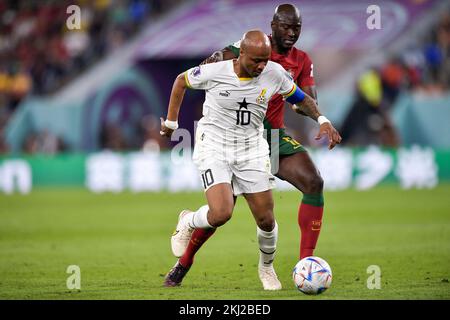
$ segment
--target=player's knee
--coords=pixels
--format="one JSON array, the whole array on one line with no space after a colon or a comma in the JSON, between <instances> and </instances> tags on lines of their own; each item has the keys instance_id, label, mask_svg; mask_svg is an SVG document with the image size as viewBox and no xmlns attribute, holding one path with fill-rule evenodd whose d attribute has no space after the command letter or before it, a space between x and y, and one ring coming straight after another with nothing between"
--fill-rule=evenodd
<instances>
[{"instance_id":1,"label":"player's knee","mask_svg":"<svg viewBox=\"0 0 450 320\"><path fill-rule=\"evenodd\" d=\"M307 177L303 192L309 194L314 194L321 193L323 192L323 188L324 182L322 178L319 174L313 174Z\"/></svg>"},{"instance_id":2,"label":"player's knee","mask_svg":"<svg viewBox=\"0 0 450 320\"><path fill-rule=\"evenodd\" d=\"M231 206L224 205L222 206L217 207L213 208L210 208L210 213L211 219L210 223L213 227L217 227L221 226L231 219L233 207Z\"/></svg>"},{"instance_id":3,"label":"player's knee","mask_svg":"<svg viewBox=\"0 0 450 320\"><path fill-rule=\"evenodd\" d=\"M228 222L231 218L232 214L226 211L223 211L218 214L216 218L213 226L215 227L219 227L223 225Z\"/></svg>"},{"instance_id":4,"label":"player's knee","mask_svg":"<svg viewBox=\"0 0 450 320\"><path fill-rule=\"evenodd\" d=\"M275 220L272 212L268 212L270 213L264 215L264 216L257 218L257 220L256 222L259 228L264 231L269 232L273 230L275 226Z\"/></svg>"}]
</instances>

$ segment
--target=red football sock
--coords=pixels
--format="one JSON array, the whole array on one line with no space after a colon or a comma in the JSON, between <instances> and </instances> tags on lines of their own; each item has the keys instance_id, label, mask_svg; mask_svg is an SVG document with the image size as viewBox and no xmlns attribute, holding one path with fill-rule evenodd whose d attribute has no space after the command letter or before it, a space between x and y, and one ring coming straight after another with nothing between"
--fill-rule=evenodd
<instances>
[{"instance_id":1,"label":"red football sock","mask_svg":"<svg viewBox=\"0 0 450 320\"><path fill-rule=\"evenodd\" d=\"M315 206L302 202L299 208L298 215L298 223L300 227L301 232L300 255L300 259L310 256L312 256L319 236L322 222L323 212L323 206Z\"/></svg>"},{"instance_id":2,"label":"red football sock","mask_svg":"<svg viewBox=\"0 0 450 320\"><path fill-rule=\"evenodd\" d=\"M195 254L200 248L209 238L216 230L216 228L205 229L197 228L192 234L191 239L185 252L181 258L179 259L179 263L183 266L189 268L193 263Z\"/></svg>"}]
</instances>

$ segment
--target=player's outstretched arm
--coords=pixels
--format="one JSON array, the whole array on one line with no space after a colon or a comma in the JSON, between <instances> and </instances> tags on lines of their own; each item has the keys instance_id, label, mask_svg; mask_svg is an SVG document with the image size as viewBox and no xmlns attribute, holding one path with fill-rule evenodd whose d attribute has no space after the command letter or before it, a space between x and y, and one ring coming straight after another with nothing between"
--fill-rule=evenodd
<instances>
[{"instance_id":1,"label":"player's outstretched arm","mask_svg":"<svg viewBox=\"0 0 450 320\"><path fill-rule=\"evenodd\" d=\"M311 118L316 121L321 114L318 108L317 104L313 98L307 94L306 93L304 98L301 102L297 102L294 104L292 104L292 109L297 113L302 114Z\"/></svg>"},{"instance_id":2,"label":"player's outstretched arm","mask_svg":"<svg viewBox=\"0 0 450 320\"><path fill-rule=\"evenodd\" d=\"M201 64L206 64L218 62L233 59L238 57L227 47L219 51L215 51L211 56L204 60Z\"/></svg>"},{"instance_id":3,"label":"player's outstretched arm","mask_svg":"<svg viewBox=\"0 0 450 320\"><path fill-rule=\"evenodd\" d=\"M313 98L306 94L301 102L298 102L292 105L294 111L308 116L314 120L320 123L320 127L319 132L315 138L317 140L321 139L324 136L328 136L329 142L328 148L331 150L335 147L335 145L340 143L342 139L338 131L334 127L328 119L321 114L315 101Z\"/></svg>"},{"instance_id":4,"label":"player's outstretched arm","mask_svg":"<svg viewBox=\"0 0 450 320\"><path fill-rule=\"evenodd\" d=\"M183 74L178 75L173 85L170 97L167 115L167 119L165 120L161 117L161 126L160 135L170 137L174 130L178 129L178 121L179 111L183 100L187 85L185 78L185 73L181 73Z\"/></svg>"},{"instance_id":5,"label":"player's outstretched arm","mask_svg":"<svg viewBox=\"0 0 450 320\"><path fill-rule=\"evenodd\" d=\"M315 100L316 104L318 104L317 93L316 87L314 86L304 86L299 88L308 95ZM308 116L307 114L300 110L297 106L293 105L291 105L291 108L297 113L304 116Z\"/></svg>"},{"instance_id":6,"label":"player's outstretched arm","mask_svg":"<svg viewBox=\"0 0 450 320\"><path fill-rule=\"evenodd\" d=\"M316 86L314 85L310 86L301 86L300 89L311 97L315 100L316 104L318 103L317 92Z\"/></svg>"}]
</instances>

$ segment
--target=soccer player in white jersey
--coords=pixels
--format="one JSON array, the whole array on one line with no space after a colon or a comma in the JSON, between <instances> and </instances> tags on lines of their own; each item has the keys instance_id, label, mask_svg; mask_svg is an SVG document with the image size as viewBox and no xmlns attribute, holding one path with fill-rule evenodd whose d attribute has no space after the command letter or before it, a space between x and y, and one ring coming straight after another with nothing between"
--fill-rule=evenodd
<instances>
[{"instance_id":1,"label":"soccer player in white jersey","mask_svg":"<svg viewBox=\"0 0 450 320\"><path fill-rule=\"evenodd\" d=\"M313 99L300 90L286 71L279 64L269 61L271 50L270 40L264 33L258 30L246 32L242 40L239 58L195 67L179 75L173 85L166 120L161 119L161 134L169 137L178 126L178 115L186 88L206 90L206 95L203 110L203 116L198 124L193 159L200 172L208 204L193 212L186 209L180 213L178 223L172 239L172 250L175 256L181 257L165 278L164 285L170 287L179 285L193 263L193 255L188 259L182 259L194 231L198 232L197 236L209 237L216 228L224 224L231 218L234 205L233 195L244 195L258 226L257 233L260 252L259 275L265 290L280 290L281 286L273 267L278 233L278 229L273 212L273 200L271 190L274 186L274 178L271 173L268 144L263 136L263 120L271 97L278 93L282 95L291 103L310 104L317 108Z\"/></svg>"}]
</instances>

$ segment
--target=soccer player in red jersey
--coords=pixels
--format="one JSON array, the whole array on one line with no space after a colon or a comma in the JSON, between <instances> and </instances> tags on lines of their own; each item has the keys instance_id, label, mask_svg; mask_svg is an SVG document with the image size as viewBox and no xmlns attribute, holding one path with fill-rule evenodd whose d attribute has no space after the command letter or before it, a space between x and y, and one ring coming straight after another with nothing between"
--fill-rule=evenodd
<instances>
[{"instance_id":1,"label":"soccer player in red jersey","mask_svg":"<svg viewBox=\"0 0 450 320\"><path fill-rule=\"evenodd\" d=\"M281 179L287 181L304 194L298 209L298 224L301 232L300 243L300 258L312 256L321 230L324 204L323 191L323 180L307 152L300 143L285 133L284 110L285 102L281 95L275 95L270 101L264 122L269 146L273 146L271 134L273 129L278 129L279 166L276 176ZM277 7L271 23L272 35L269 36L272 47L271 60L280 64L289 72L296 83L303 91L316 100L317 98L313 74L313 64L307 53L294 47L300 35L302 23L301 14L296 6L289 4L282 4ZM326 118L322 116L316 108L299 108L293 105L293 110L300 114L310 117L319 122L320 126L319 134L314 138L318 140L325 136L329 139L329 150L341 141L341 137L337 131ZM183 265L191 265L195 254L206 240L214 233L215 229L194 229L188 245L180 260ZM215 53L203 62L210 63L237 58L239 54L239 41Z\"/></svg>"}]
</instances>

